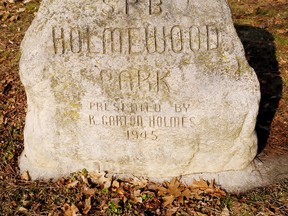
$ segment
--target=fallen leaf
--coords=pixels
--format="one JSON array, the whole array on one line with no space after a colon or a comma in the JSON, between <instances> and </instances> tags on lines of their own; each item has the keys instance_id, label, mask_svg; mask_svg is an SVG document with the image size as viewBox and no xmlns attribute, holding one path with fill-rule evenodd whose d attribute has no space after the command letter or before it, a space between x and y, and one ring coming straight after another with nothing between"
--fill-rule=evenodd
<instances>
[{"instance_id":1,"label":"fallen leaf","mask_svg":"<svg viewBox=\"0 0 288 216\"><path fill-rule=\"evenodd\" d=\"M225 206L220 215L221 216L230 216L230 212L228 208L226 207L228 206Z\"/></svg>"},{"instance_id":2,"label":"fallen leaf","mask_svg":"<svg viewBox=\"0 0 288 216\"><path fill-rule=\"evenodd\" d=\"M138 203L142 203L143 201L144 200L140 197L134 197L132 201L134 204Z\"/></svg>"},{"instance_id":3,"label":"fallen leaf","mask_svg":"<svg viewBox=\"0 0 288 216\"><path fill-rule=\"evenodd\" d=\"M28 212L28 209L27 209L23 207L19 207L18 211L23 212Z\"/></svg>"},{"instance_id":4,"label":"fallen leaf","mask_svg":"<svg viewBox=\"0 0 288 216\"><path fill-rule=\"evenodd\" d=\"M193 182L190 187L193 189L193 188L200 189L204 191L205 190L209 187L208 183L202 178L198 181L197 182L194 178Z\"/></svg>"},{"instance_id":5,"label":"fallen leaf","mask_svg":"<svg viewBox=\"0 0 288 216\"><path fill-rule=\"evenodd\" d=\"M121 200L120 198L113 198L112 200L111 198L111 203L112 203L117 207L119 207L119 204Z\"/></svg>"},{"instance_id":6,"label":"fallen leaf","mask_svg":"<svg viewBox=\"0 0 288 216\"><path fill-rule=\"evenodd\" d=\"M181 192L181 194L178 198L178 202L180 203L184 203L184 198L188 199L192 197L194 197L190 190L189 189L185 189L185 190Z\"/></svg>"},{"instance_id":7,"label":"fallen leaf","mask_svg":"<svg viewBox=\"0 0 288 216\"><path fill-rule=\"evenodd\" d=\"M112 177L106 177L106 173L102 173L92 172L93 173L89 173L90 177L90 178L92 181L93 182L100 185L103 188L110 188L112 183Z\"/></svg>"},{"instance_id":8,"label":"fallen leaf","mask_svg":"<svg viewBox=\"0 0 288 216\"><path fill-rule=\"evenodd\" d=\"M23 3L26 4L32 1L33 0L24 0Z\"/></svg>"},{"instance_id":9,"label":"fallen leaf","mask_svg":"<svg viewBox=\"0 0 288 216\"><path fill-rule=\"evenodd\" d=\"M170 196L165 196L162 198L164 202L163 204L165 207L172 204L175 198L173 195L168 195Z\"/></svg>"},{"instance_id":10,"label":"fallen leaf","mask_svg":"<svg viewBox=\"0 0 288 216\"><path fill-rule=\"evenodd\" d=\"M76 181L74 181L66 186L69 188L73 188L76 187L79 182L77 179Z\"/></svg>"},{"instance_id":11,"label":"fallen leaf","mask_svg":"<svg viewBox=\"0 0 288 216\"><path fill-rule=\"evenodd\" d=\"M204 214L200 212L195 212L195 216L207 216L207 214Z\"/></svg>"},{"instance_id":12,"label":"fallen leaf","mask_svg":"<svg viewBox=\"0 0 288 216\"><path fill-rule=\"evenodd\" d=\"M120 185L118 181L116 180L114 180L112 184L112 187L115 188L119 188Z\"/></svg>"},{"instance_id":13,"label":"fallen leaf","mask_svg":"<svg viewBox=\"0 0 288 216\"><path fill-rule=\"evenodd\" d=\"M84 214L86 214L84 215L88 214L91 208L91 197L90 197L86 199L85 202L83 213Z\"/></svg>"},{"instance_id":14,"label":"fallen leaf","mask_svg":"<svg viewBox=\"0 0 288 216\"><path fill-rule=\"evenodd\" d=\"M212 180L210 184L209 183L209 187L204 191L207 193L212 195L213 196L222 197L220 196L225 196L226 194L226 192L224 191L219 187L215 185L215 180Z\"/></svg>"},{"instance_id":15,"label":"fallen leaf","mask_svg":"<svg viewBox=\"0 0 288 216\"><path fill-rule=\"evenodd\" d=\"M134 197L140 197L141 195L141 190L135 190L133 193Z\"/></svg>"},{"instance_id":16,"label":"fallen leaf","mask_svg":"<svg viewBox=\"0 0 288 216\"><path fill-rule=\"evenodd\" d=\"M141 190L135 190L137 191L133 191L133 193L132 197L133 203L142 203L143 201L142 197L141 196Z\"/></svg>"},{"instance_id":17,"label":"fallen leaf","mask_svg":"<svg viewBox=\"0 0 288 216\"><path fill-rule=\"evenodd\" d=\"M71 206L68 204L64 204L63 208L61 209L64 211L64 215L67 216L77 216L79 212L79 210L73 203Z\"/></svg>"},{"instance_id":18,"label":"fallen leaf","mask_svg":"<svg viewBox=\"0 0 288 216\"><path fill-rule=\"evenodd\" d=\"M145 188L148 184L148 180L145 179L133 178L133 181L130 182L139 189Z\"/></svg>"},{"instance_id":19,"label":"fallen leaf","mask_svg":"<svg viewBox=\"0 0 288 216\"><path fill-rule=\"evenodd\" d=\"M16 11L19 13L21 13L25 11L27 9L25 8L20 8Z\"/></svg>"},{"instance_id":20,"label":"fallen leaf","mask_svg":"<svg viewBox=\"0 0 288 216\"><path fill-rule=\"evenodd\" d=\"M168 209L166 213L167 216L172 216L173 215L178 211L179 207L175 207Z\"/></svg>"},{"instance_id":21,"label":"fallen leaf","mask_svg":"<svg viewBox=\"0 0 288 216\"><path fill-rule=\"evenodd\" d=\"M159 190L158 194L160 195L167 194L173 195L174 197L178 197L181 193L181 191L179 187L180 186L180 182L177 178L173 178L169 183L167 182L165 183L166 187L160 187Z\"/></svg>"},{"instance_id":22,"label":"fallen leaf","mask_svg":"<svg viewBox=\"0 0 288 216\"><path fill-rule=\"evenodd\" d=\"M21 175L21 179L26 181L30 181L30 176L28 171L24 171Z\"/></svg>"},{"instance_id":23,"label":"fallen leaf","mask_svg":"<svg viewBox=\"0 0 288 216\"><path fill-rule=\"evenodd\" d=\"M89 184L88 179L85 175L81 175L81 177L82 181L86 184Z\"/></svg>"},{"instance_id":24,"label":"fallen leaf","mask_svg":"<svg viewBox=\"0 0 288 216\"><path fill-rule=\"evenodd\" d=\"M79 211L77 207L73 204L71 205L72 215L72 216L76 216L79 215Z\"/></svg>"},{"instance_id":25,"label":"fallen leaf","mask_svg":"<svg viewBox=\"0 0 288 216\"><path fill-rule=\"evenodd\" d=\"M164 195L165 199L166 202L164 203L168 204L173 202L175 199L180 203L184 203L184 198L188 199L192 197L195 197L199 194L194 192L196 191L191 192L187 186L182 184L181 183L178 178L173 178L170 183L166 182L164 186L160 187L159 188L158 194L159 196ZM172 197L174 197L173 198L172 202L171 201Z\"/></svg>"},{"instance_id":26,"label":"fallen leaf","mask_svg":"<svg viewBox=\"0 0 288 216\"><path fill-rule=\"evenodd\" d=\"M11 22L12 22L18 19L18 16L16 15L14 15L10 17L9 20Z\"/></svg>"},{"instance_id":27,"label":"fallen leaf","mask_svg":"<svg viewBox=\"0 0 288 216\"><path fill-rule=\"evenodd\" d=\"M120 195L124 195L125 194L125 190L124 192L123 188L119 187L120 188L117 188L116 192Z\"/></svg>"},{"instance_id":28,"label":"fallen leaf","mask_svg":"<svg viewBox=\"0 0 288 216\"><path fill-rule=\"evenodd\" d=\"M0 115L0 125L3 124L4 120L4 117L1 113Z\"/></svg>"},{"instance_id":29,"label":"fallen leaf","mask_svg":"<svg viewBox=\"0 0 288 216\"><path fill-rule=\"evenodd\" d=\"M92 196L96 194L97 190L97 189L86 188L83 190L83 194L85 195Z\"/></svg>"},{"instance_id":30,"label":"fallen leaf","mask_svg":"<svg viewBox=\"0 0 288 216\"><path fill-rule=\"evenodd\" d=\"M2 19L0 20L5 21L6 21L9 16L9 12L4 12L3 16L2 14Z\"/></svg>"}]
</instances>

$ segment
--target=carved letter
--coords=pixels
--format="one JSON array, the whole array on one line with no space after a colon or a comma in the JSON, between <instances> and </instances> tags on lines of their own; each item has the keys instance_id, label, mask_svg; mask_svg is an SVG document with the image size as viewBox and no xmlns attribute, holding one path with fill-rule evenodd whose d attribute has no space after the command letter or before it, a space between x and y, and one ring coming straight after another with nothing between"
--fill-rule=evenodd
<instances>
[{"instance_id":1,"label":"carved letter","mask_svg":"<svg viewBox=\"0 0 288 216\"><path fill-rule=\"evenodd\" d=\"M162 36L160 36L157 30L157 27L154 27L150 32L149 27L148 25L145 29L146 48L148 53L154 53L156 52L160 53L164 53L166 49L166 42L165 27L162 27ZM159 39L158 37L159 35ZM161 41L163 42L160 42Z\"/></svg>"},{"instance_id":2,"label":"carved letter","mask_svg":"<svg viewBox=\"0 0 288 216\"><path fill-rule=\"evenodd\" d=\"M89 119L90 125L96 125L95 116L91 115L89 115Z\"/></svg>"},{"instance_id":3,"label":"carved letter","mask_svg":"<svg viewBox=\"0 0 288 216\"><path fill-rule=\"evenodd\" d=\"M128 28L128 36L129 54L138 54L142 52L143 52L143 47L140 47L141 41L141 39L140 28Z\"/></svg>"},{"instance_id":4,"label":"carved letter","mask_svg":"<svg viewBox=\"0 0 288 216\"><path fill-rule=\"evenodd\" d=\"M58 52L58 46L60 42L61 45L60 46L62 49L61 54L64 54L65 52L66 47L65 46L64 30L62 27L61 30L60 37L57 38L56 33L55 27L53 27L52 30L52 35L53 39L54 51L56 55Z\"/></svg>"},{"instance_id":5,"label":"carved letter","mask_svg":"<svg viewBox=\"0 0 288 216\"><path fill-rule=\"evenodd\" d=\"M199 28L195 26L191 26L189 31L190 43L190 49L193 51L198 51L200 48L200 32Z\"/></svg>"},{"instance_id":6,"label":"carved letter","mask_svg":"<svg viewBox=\"0 0 288 216\"><path fill-rule=\"evenodd\" d=\"M109 7L109 9L107 11L103 9L103 12L106 14L112 14L115 10L113 6L113 5L110 4L108 0L103 0L103 3Z\"/></svg>"},{"instance_id":7,"label":"carved letter","mask_svg":"<svg viewBox=\"0 0 288 216\"><path fill-rule=\"evenodd\" d=\"M213 50L218 48L219 46L219 36L218 29L216 27L208 26L207 25L208 39L208 50Z\"/></svg>"},{"instance_id":8,"label":"carved letter","mask_svg":"<svg viewBox=\"0 0 288 216\"><path fill-rule=\"evenodd\" d=\"M109 49L110 51L110 53L112 53L116 52L120 54L122 53L122 33L121 29L117 28L105 28L103 32L103 54L105 54L109 53ZM108 47L108 44L110 44L110 49Z\"/></svg>"},{"instance_id":9,"label":"carved letter","mask_svg":"<svg viewBox=\"0 0 288 216\"><path fill-rule=\"evenodd\" d=\"M161 90L165 91L170 92L170 89L168 84L166 80L165 80L170 74L170 72L165 73L162 77L160 77L160 73L161 72L157 71L157 92L159 92Z\"/></svg>"},{"instance_id":10,"label":"carved letter","mask_svg":"<svg viewBox=\"0 0 288 216\"><path fill-rule=\"evenodd\" d=\"M145 72L143 71L138 70L138 84L139 90L142 90L143 88L143 84L144 86L145 82L149 92L150 90L151 92L152 86L152 84L149 80L150 76L150 74L149 72L147 72L145 77Z\"/></svg>"},{"instance_id":11,"label":"carved letter","mask_svg":"<svg viewBox=\"0 0 288 216\"><path fill-rule=\"evenodd\" d=\"M173 52L178 53L179 53L183 51L183 34L182 30L180 26L176 25L177 26L173 26L171 30L171 44Z\"/></svg>"},{"instance_id":12,"label":"carved letter","mask_svg":"<svg viewBox=\"0 0 288 216\"><path fill-rule=\"evenodd\" d=\"M79 29L77 28L71 28L70 31L70 47L72 52L75 53L80 53L82 50L82 44L81 33ZM76 38L73 37L75 31L77 34ZM75 48L77 45L78 49L76 52ZM78 45L77 43L78 41Z\"/></svg>"},{"instance_id":13,"label":"carved letter","mask_svg":"<svg viewBox=\"0 0 288 216\"><path fill-rule=\"evenodd\" d=\"M170 126L175 128L180 127L180 121L179 117L170 117Z\"/></svg>"},{"instance_id":14,"label":"carved letter","mask_svg":"<svg viewBox=\"0 0 288 216\"><path fill-rule=\"evenodd\" d=\"M102 87L103 90L106 89L107 86L109 88L111 86L112 82L111 83L112 79L112 74L110 70L101 70L100 72L100 76Z\"/></svg>"},{"instance_id":15,"label":"carved letter","mask_svg":"<svg viewBox=\"0 0 288 216\"><path fill-rule=\"evenodd\" d=\"M149 0L149 14L152 15L158 15L162 13L162 7L161 9L162 1L163 0Z\"/></svg>"},{"instance_id":16,"label":"carved letter","mask_svg":"<svg viewBox=\"0 0 288 216\"><path fill-rule=\"evenodd\" d=\"M200 31L200 49L203 50L207 51L209 49L208 40L209 35L208 34L208 30L207 26L201 26L199 27Z\"/></svg>"},{"instance_id":17,"label":"carved letter","mask_svg":"<svg viewBox=\"0 0 288 216\"><path fill-rule=\"evenodd\" d=\"M125 0L125 11L126 15L129 15L130 13L130 9L129 5L132 4L134 4L138 3L138 0L133 0L135 1L131 0L133 1L127 0Z\"/></svg>"},{"instance_id":18,"label":"carved letter","mask_svg":"<svg viewBox=\"0 0 288 216\"><path fill-rule=\"evenodd\" d=\"M131 74L130 74L128 70L127 72L126 70L121 72L120 71L119 78L119 86L120 90L125 90L128 86L128 88L131 92L133 89L133 82Z\"/></svg>"}]
</instances>

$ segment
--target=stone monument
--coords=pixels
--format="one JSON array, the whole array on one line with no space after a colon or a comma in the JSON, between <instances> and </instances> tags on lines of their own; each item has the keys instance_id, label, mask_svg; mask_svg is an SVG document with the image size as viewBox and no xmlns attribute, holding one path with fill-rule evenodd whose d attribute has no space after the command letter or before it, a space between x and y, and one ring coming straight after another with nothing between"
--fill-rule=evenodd
<instances>
[{"instance_id":1,"label":"stone monument","mask_svg":"<svg viewBox=\"0 0 288 216\"><path fill-rule=\"evenodd\" d=\"M28 170L32 178L54 178L85 168L89 171L107 171L113 174L127 174L152 178L165 178L196 173L238 170L245 168L255 157L257 150L257 138L254 130L260 97L259 83L254 71L247 63L242 45L234 28L227 0L48 0L43 0L37 15L26 34L21 46L20 76L27 94L28 109L24 134L24 150L20 159L21 171Z\"/></svg>"}]
</instances>

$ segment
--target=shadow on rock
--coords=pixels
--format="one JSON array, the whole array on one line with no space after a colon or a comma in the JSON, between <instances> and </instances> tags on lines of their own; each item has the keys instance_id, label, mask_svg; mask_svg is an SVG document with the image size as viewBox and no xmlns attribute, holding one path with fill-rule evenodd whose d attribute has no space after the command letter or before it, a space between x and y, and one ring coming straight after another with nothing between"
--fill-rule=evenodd
<instances>
[{"instance_id":1,"label":"shadow on rock","mask_svg":"<svg viewBox=\"0 0 288 216\"><path fill-rule=\"evenodd\" d=\"M280 75L278 63L276 59L276 52L273 35L264 29L254 27L250 26L236 25L236 29L239 36L244 46L247 58L249 63L254 69L258 77L260 84L261 92L261 96L260 107L256 126L256 130L258 137L258 154L265 148L270 132L271 124L277 110L279 101L282 96L282 79Z\"/></svg>"}]
</instances>

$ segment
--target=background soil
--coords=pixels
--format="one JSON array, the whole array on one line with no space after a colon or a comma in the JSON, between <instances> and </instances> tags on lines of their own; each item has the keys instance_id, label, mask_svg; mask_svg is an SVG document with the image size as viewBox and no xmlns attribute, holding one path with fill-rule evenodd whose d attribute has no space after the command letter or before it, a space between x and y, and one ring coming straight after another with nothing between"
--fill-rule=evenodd
<instances>
[{"instance_id":1,"label":"background soil","mask_svg":"<svg viewBox=\"0 0 288 216\"><path fill-rule=\"evenodd\" d=\"M56 182L29 181L29 176L19 174L18 158L23 149L23 133L26 108L26 100L25 91L21 83L19 76L20 43L39 6L40 0L0 0L0 161L0 215L75 215L79 214L100 215L227 215L288 215L288 183L286 179L265 188L261 188L242 194L230 194L224 193L211 182L205 184L202 180L189 186L180 184L177 180L161 185L143 181L136 183L131 180L123 181L108 178L105 174L94 177L84 171L76 173L64 179L60 179ZM256 129L258 134L259 144L259 152L270 157L276 157L288 154L288 27L288 0L229 0L231 7L236 28L245 48L247 59L256 72L260 82L262 96Z\"/></svg>"}]
</instances>

